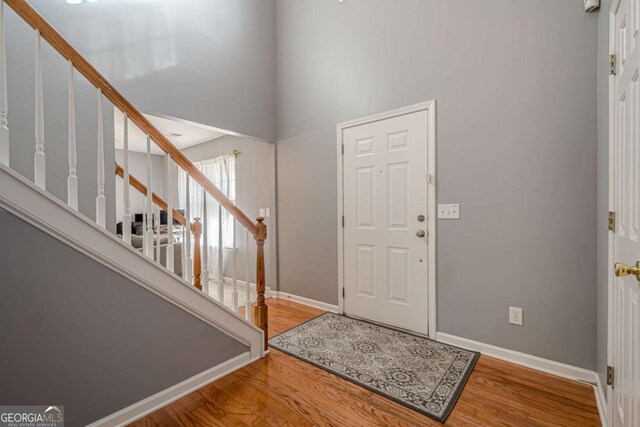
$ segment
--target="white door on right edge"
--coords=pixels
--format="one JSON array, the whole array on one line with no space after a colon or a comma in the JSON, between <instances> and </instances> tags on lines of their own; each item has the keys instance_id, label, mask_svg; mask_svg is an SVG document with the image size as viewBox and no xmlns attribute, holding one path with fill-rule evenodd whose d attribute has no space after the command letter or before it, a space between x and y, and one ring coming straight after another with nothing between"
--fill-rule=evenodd
<instances>
[{"instance_id":1,"label":"white door on right edge","mask_svg":"<svg viewBox=\"0 0 640 427\"><path fill-rule=\"evenodd\" d=\"M640 2L636 0L621 0L614 14L614 26L612 33L617 59L617 69L614 78L613 163L613 199L617 222L613 235L613 259L616 263L616 274L613 278L613 302L612 306L613 326L613 364L615 372L613 394L613 427L640 427L640 314L638 310L639 299L640 273L635 268L640 266L640 231L640 33Z\"/></svg>"},{"instance_id":2,"label":"white door on right edge","mask_svg":"<svg viewBox=\"0 0 640 427\"><path fill-rule=\"evenodd\" d=\"M428 202L427 163L428 143L428 112L424 110L343 129L344 154L343 158L344 258L345 313L424 334L428 334L428 249L427 222Z\"/></svg>"}]
</instances>

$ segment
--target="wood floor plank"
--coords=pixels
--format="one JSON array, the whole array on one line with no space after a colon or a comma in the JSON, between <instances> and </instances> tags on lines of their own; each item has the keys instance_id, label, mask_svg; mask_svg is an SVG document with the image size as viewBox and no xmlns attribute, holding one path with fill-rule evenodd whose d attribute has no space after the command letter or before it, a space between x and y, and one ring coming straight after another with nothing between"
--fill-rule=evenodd
<instances>
[{"instance_id":1,"label":"wood floor plank","mask_svg":"<svg viewBox=\"0 0 640 427\"><path fill-rule=\"evenodd\" d=\"M387 399L381 399L377 402L371 402L380 396L364 394L358 398L342 399L340 382L352 384L338 377L328 386L326 382L315 381L303 375L295 374L285 376L277 380L269 379L272 386L279 382L278 386L288 389L288 393L294 393L302 387L307 391L302 395L298 394L298 403L306 407L313 406L321 408L314 420L323 419L330 419L341 425L363 426L374 425L402 426L407 425L413 425L415 418L413 412L405 414L393 411L391 406L386 408ZM424 419L425 424L430 420Z\"/></svg>"},{"instance_id":2,"label":"wood floor plank","mask_svg":"<svg viewBox=\"0 0 640 427\"><path fill-rule=\"evenodd\" d=\"M136 427L169 426L273 426L292 427L323 426L437 426L441 424L425 416L330 373L315 367L272 348L266 357L190 394L134 423ZM526 427L531 426L600 426L599 417L592 386L557 377L488 357L481 356L446 424L457 427L502 426ZM268 299L269 310L270 338L322 314L322 310L281 299Z\"/></svg>"},{"instance_id":3,"label":"wood floor plank","mask_svg":"<svg viewBox=\"0 0 640 427\"><path fill-rule=\"evenodd\" d=\"M340 404L350 408L354 406L363 405L364 409L370 411L369 406L381 409L386 413L392 411L395 418L402 422L411 423L415 418L415 412L405 407L400 411L398 405L372 392L363 389L358 385L322 370L312 377L305 374L309 365L297 359L291 360L291 357L277 350L272 349L272 356L276 362L281 357L283 363L273 363L268 367L271 371L297 387L322 396L348 397L348 400L336 399ZM430 421L425 417L425 422Z\"/></svg>"}]
</instances>

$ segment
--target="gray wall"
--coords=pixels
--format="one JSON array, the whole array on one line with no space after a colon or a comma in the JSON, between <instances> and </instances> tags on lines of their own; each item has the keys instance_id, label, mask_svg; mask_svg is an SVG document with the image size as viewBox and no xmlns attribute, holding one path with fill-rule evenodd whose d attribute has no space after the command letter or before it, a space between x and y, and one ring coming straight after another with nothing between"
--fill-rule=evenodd
<instances>
[{"instance_id":1,"label":"gray wall","mask_svg":"<svg viewBox=\"0 0 640 427\"><path fill-rule=\"evenodd\" d=\"M165 166L164 155L152 155L152 191L162 198L165 198L164 192L165 182ZM146 154L135 152L129 152L129 170L130 174L146 185ZM115 180L115 191L116 221L121 222L124 210L122 189L124 180L116 175ZM131 187L130 190L130 204L131 214L140 213L144 213L144 195ZM123 150L115 150L115 159L121 167L123 165Z\"/></svg>"},{"instance_id":2,"label":"gray wall","mask_svg":"<svg viewBox=\"0 0 640 427\"><path fill-rule=\"evenodd\" d=\"M5 14L7 49L8 109L11 147L11 167L29 179L33 179L35 143L34 119L35 115L35 32L11 11ZM48 45L43 42L44 130L46 165L47 190L61 200L67 202L68 150L68 109L67 62ZM95 220L97 188L97 90L76 72L76 100L77 166L79 181L79 211ZM111 104L103 100L104 122L105 165L114 165L113 110ZM107 199L107 224L109 229L115 230L114 187L111 168L107 166L105 170L106 178L105 194Z\"/></svg>"},{"instance_id":3,"label":"gray wall","mask_svg":"<svg viewBox=\"0 0 640 427\"><path fill-rule=\"evenodd\" d=\"M0 291L0 378L0 404L40 405L44 403L64 404L67 426L85 425L112 413L247 351L247 347L136 284L0 209L0 233L8 244L0 245L0 270L3 276Z\"/></svg>"},{"instance_id":4,"label":"gray wall","mask_svg":"<svg viewBox=\"0 0 640 427\"><path fill-rule=\"evenodd\" d=\"M608 290L608 232L607 228L608 216L608 175L609 171L608 134L608 113L609 109L608 90L609 23L611 0L601 0L601 6L598 19L598 47L597 70L597 135L598 139L597 162L597 261L597 363L596 368L602 384L606 384L607 344L608 322L607 318Z\"/></svg>"},{"instance_id":5,"label":"gray wall","mask_svg":"<svg viewBox=\"0 0 640 427\"><path fill-rule=\"evenodd\" d=\"M136 107L150 112L172 116L268 140L275 140L275 39L274 0L158 0L150 1L128 0L113 0L71 5L63 1L31 0L35 8L60 32Z\"/></svg>"},{"instance_id":6,"label":"gray wall","mask_svg":"<svg viewBox=\"0 0 640 427\"><path fill-rule=\"evenodd\" d=\"M596 69L597 15L586 15L580 1L468 0L349 0L342 3L331 0L277 0L277 29L279 261L280 290L329 303L337 303L336 160L336 123L431 99L437 100L438 202L461 204L461 220L438 222L438 327L440 331L591 369L595 368L596 256ZM524 308L524 327L512 326L507 323L509 305Z\"/></svg>"},{"instance_id":7,"label":"gray wall","mask_svg":"<svg viewBox=\"0 0 640 427\"><path fill-rule=\"evenodd\" d=\"M270 208L270 217L265 219L268 230L268 237L265 245L266 279L267 286L275 290L276 285L276 235L275 170L275 155L274 144L260 141L249 138L242 138L231 136L224 136L183 150L184 154L192 161L198 161L211 159L220 155L231 153L234 148L240 151L236 161L236 204L253 220L258 217L260 208ZM244 280L246 248L244 234L239 232L238 253L238 280ZM250 283L255 283L256 272L255 263L256 250L255 241L251 237L249 250L250 258ZM225 252L225 275L229 276L233 273L230 268L231 252Z\"/></svg>"}]
</instances>

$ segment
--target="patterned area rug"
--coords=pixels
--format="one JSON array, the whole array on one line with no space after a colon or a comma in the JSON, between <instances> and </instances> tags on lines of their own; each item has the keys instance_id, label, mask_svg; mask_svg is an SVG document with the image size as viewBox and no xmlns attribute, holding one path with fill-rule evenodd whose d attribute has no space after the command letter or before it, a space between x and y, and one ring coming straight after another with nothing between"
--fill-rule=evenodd
<instances>
[{"instance_id":1,"label":"patterned area rug","mask_svg":"<svg viewBox=\"0 0 640 427\"><path fill-rule=\"evenodd\" d=\"M272 347L333 373L439 421L444 422L453 408L480 354L424 338L339 315L326 313L273 338L268 342Z\"/></svg>"}]
</instances>

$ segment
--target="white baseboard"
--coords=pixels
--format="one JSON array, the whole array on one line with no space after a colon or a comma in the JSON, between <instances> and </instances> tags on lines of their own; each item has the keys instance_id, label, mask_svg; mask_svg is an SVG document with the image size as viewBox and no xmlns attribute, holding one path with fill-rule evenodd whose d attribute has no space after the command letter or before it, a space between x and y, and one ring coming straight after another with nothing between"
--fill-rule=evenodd
<instances>
[{"instance_id":1,"label":"white baseboard","mask_svg":"<svg viewBox=\"0 0 640 427\"><path fill-rule=\"evenodd\" d=\"M273 296L273 294L269 286L265 286L265 297L268 298ZM242 289L246 288L246 282L241 280L237 280L238 287ZM233 278L224 276L224 280L225 284L233 284ZM250 288L252 293L257 291L256 290L256 284L254 283L250 283ZM210 277L210 281L214 281L217 279L211 278Z\"/></svg>"},{"instance_id":2,"label":"white baseboard","mask_svg":"<svg viewBox=\"0 0 640 427\"><path fill-rule=\"evenodd\" d=\"M275 298L282 299L286 299L305 305L313 307L330 312L335 313L339 313L339 307L336 305L326 303L295 295L280 291L271 292Z\"/></svg>"},{"instance_id":3,"label":"white baseboard","mask_svg":"<svg viewBox=\"0 0 640 427\"><path fill-rule=\"evenodd\" d=\"M596 398L597 405L600 417L602 426L606 427L608 426L607 409L607 404L605 394L605 388L601 382L599 375L596 375L596 383L597 384L593 385Z\"/></svg>"},{"instance_id":4,"label":"white baseboard","mask_svg":"<svg viewBox=\"0 0 640 427\"><path fill-rule=\"evenodd\" d=\"M554 361L520 352L499 347L439 332L436 335L436 340L445 343L471 350L477 351L485 355L516 364L565 378L589 383L593 385L597 384L598 376L596 372L589 370Z\"/></svg>"},{"instance_id":5,"label":"white baseboard","mask_svg":"<svg viewBox=\"0 0 640 427\"><path fill-rule=\"evenodd\" d=\"M267 298L272 297L278 299L287 299L298 303L316 308L334 313L338 313L340 308L336 305L330 304L280 291L273 291L267 286L265 290L265 297ZM246 282L241 280L237 280L238 286L243 289L246 286ZM233 284L233 279L229 277L224 277L225 284ZM250 283L251 293L256 292L256 283ZM213 281L214 279L209 279Z\"/></svg>"},{"instance_id":6,"label":"white baseboard","mask_svg":"<svg viewBox=\"0 0 640 427\"><path fill-rule=\"evenodd\" d=\"M221 364L209 369L186 380L151 396L117 412L112 414L89 425L89 427L106 426L120 426L129 424L145 416L214 381L253 362L248 351Z\"/></svg>"},{"instance_id":7,"label":"white baseboard","mask_svg":"<svg viewBox=\"0 0 640 427\"><path fill-rule=\"evenodd\" d=\"M444 333L439 332L435 335L437 341L456 346L470 350L477 351L485 355L508 362L569 379L588 383L592 385L602 425L607 427L607 405L603 386L597 373L593 371L546 359L520 352L499 347Z\"/></svg>"}]
</instances>

